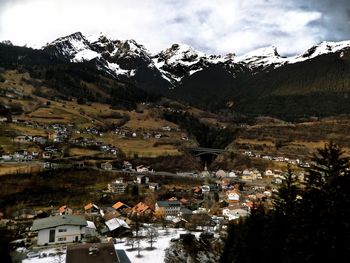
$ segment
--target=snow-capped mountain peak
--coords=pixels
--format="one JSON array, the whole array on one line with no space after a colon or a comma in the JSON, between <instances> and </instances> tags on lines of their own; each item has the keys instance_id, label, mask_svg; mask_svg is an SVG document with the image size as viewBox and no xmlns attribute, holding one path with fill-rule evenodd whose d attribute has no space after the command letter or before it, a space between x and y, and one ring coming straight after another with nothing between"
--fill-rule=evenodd
<instances>
[{"instance_id":1,"label":"snow-capped mountain peak","mask_svg":"<svg viewBox=\"0 0 350 263\"><path fill-rule=\"evenodd\" d=\"M263 47L253 51L247 53L241 56L238 57L233 61L246 64L249 68L254 69L264 69L272 65L273 67L277 67L282 65L286 63L287 62L286 58L281 57L278 52L276 47L274 46L270 46L266 47Z\"/></svg>"},{"instance_id":2,"label":"snow-capped mountain peak","mask_svg":"<svg viewBox=\"0 0 350 263\"><path fill-rule=\"evenodd\" d=\"M56 39L56 40L44 47L44 49L57 56L63 57L71 62L78 62L95 60L97 67L114 76L131 78L140 76L139 82L144 80L140 79L147 75L151 75L150 79L161 78L161 83L166 82L171 88L179 84L185 78L211 67L216 68L220 68L228 72L234 76L238 70L244 70L248 68L254 74L263 71L270 70L288 64L296 63L311 59L321 55L341 51L346 49L350 49L350 41L332 42L323 42L316 45L301 55L289 57L284 57L280 56L275 46L263 47L240 56L236 57L234 53L230 53L224 56L216 55L207 55L185 44L173 44L168 48L158 53L153 55L142 45L133 40L114 40L102 34L85 37L81 32L77 32L68 36ZM151 85L156 85L150 80Z\"/></svg>"},{"instance_id":3,"label":"snow-capped mountain peak","mask_svg":"<svg viewBox=\"0 0 350 263\"><path fill-rule=\"evenodd\" d=\"M324 41L320 43L307 50L305 53L300 56L297 57L302 58L310 59L324 54L333 53L348 48L350 48L350 41L330 42Z\"/></svg>"},{"instance_id":4,"label":"snow-capped mountain peak","mask_svg":"<svg viewBox=\"0 0 350 263\"><path fill-rule=\"evenodd\" d=\"M91 49L91 45L89 41L85 38L81 32L77 32L67 36L59 38L54 41L46 46L45 48L54 50L53 51L56 55L60 55L73 62L80 62L84 60L90 60L100 56L99 54Z\"/></svg>"}]
</instances>

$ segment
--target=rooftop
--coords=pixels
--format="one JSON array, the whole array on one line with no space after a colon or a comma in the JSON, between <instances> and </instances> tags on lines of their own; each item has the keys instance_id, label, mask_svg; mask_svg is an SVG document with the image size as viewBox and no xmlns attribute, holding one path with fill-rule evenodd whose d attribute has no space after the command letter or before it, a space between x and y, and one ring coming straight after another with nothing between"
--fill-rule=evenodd
<instances>
[{"instance_id":1,"label":"rooftop","mask_svg":"<svg viewBox=\"0 0 350 263\"><path fill-rule=\"evenodd\" d=\"M87 263L99 262L104 263L113 263L126 262L124 261L120 261L112 243L97 243L95 244L85 244L71 245L67 247L66 263L78 263L82 262Z\"/></svg>"},{"instance_id":2,"label":"rooftop","mask_svg":"<svg viewBox=\"0 0 350 263\"><path fill-rule=\"evenodd\" d=\"M34 220L32 228L33 231L37 231L42 229L51 228L64 225L69 225L86 226L87 222L85 218L80 216L70 215L65 215L61 216L56 216L39 219Z\"/></svg>"},{"instance_id":3,"label":"rooftop","mask_svg":"<svg viewBox=\"0 0 350 263\"><path fill-rule=\"evenodd\" d=\"M175 206L179 206L181 205L180 201L176 200L174 201L158 201L156 202L159 207L168 207Z\"/></svg>"}]
</instances>

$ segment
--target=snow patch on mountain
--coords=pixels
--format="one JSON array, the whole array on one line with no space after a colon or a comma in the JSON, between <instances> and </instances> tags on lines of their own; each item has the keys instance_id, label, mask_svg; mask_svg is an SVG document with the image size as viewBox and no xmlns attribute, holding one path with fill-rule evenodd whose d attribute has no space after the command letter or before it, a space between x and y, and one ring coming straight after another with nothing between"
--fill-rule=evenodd
<instances>
[{"instance_id":1,"label":"snow patch on mountain","mask_svg":"<svg viewBox=\"0 0 350 263\"><path fill-rule=\"evenodd\" d=\"M233 60L238 63L242 63L246 64L249 68L254 69L265 69L270 66L276 67L284 65L286 63L288 63L288 59L280 56L277 51L277 48L273 46L268 46L270 47L265 47L249 52L246 54L242 56L237 57L237 58Z\"/></svg>"},{"instance_id":2,"label":"snow patch on mountain","mask_svg":"<svg viewBox=\"0 0 350 263\"><path fill-rule=\"evenodd\" d=\"M135 77L139 71L140 67L147 67L155 76L159 75L168 82L172 88L180 83L183 79L214 65L218 65L222 64L223 69L231 72L234 76L237 71L248 67L254 74L264 70L270 70L288 64L296 63L308 60L324 54L333 53L350 48L350 41L332 42L323 42L311 48L301 55L289 57L283 57L278 54L276 47L273 46L260 48L237 57L232 53L223 56L219 55L208 55L195 49L188 45L182 44L174 44L170 47L156 54L151 54L144 46L139 44L134 40L114 40L107 37L102 34L92 35L85 37L82 33L78 32L68 36L60 38L47 45L44 49L50 49L54 54L64 57L72 62L78 62L96 60L97 67L117 77L120 75L130 77Z\"/></svg>"},{"instance_id":3,"label":"snow patch on mountain","mask_svg":"<svg viewBox=\"0 0 350 263\"><path fill-rule=\"evenodd\" d=\"M76 62L89 61L93 59L101 57L100 56L100 54L96 52L89 49L83 49L76 53L73 59L72 58L72 62Z\"/></svg>"},{"instance_id":4,"label":"snow patch on mountain","mask_svg":"<svg viewBox=\"0 0 350 263\"><path fill-rule=\"evenodd\" d=\"M273 46L261 48L250 52L242 56L235 58L235 63L242 63L246 64L249 68L254 69L265 69L271 66L274 68L276 68L286 64L292 64L309 60L322 55L331 53L335 53L345 49L350 49L350 41L342 41L340 42L322 42L314 46L301 55L294 56L290 57L282 57L277 53L277 48Z\"/></svg>"}]
</instances>

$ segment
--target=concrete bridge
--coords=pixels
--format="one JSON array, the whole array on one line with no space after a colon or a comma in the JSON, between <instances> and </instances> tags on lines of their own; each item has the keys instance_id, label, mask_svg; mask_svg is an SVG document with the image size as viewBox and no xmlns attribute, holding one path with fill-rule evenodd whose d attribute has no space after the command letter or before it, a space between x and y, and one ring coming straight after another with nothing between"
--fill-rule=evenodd
<instances>
[{"instance_id":1,"label":"concrete bridge","mask_svg":"<svg viewBox=\"0 0 350 263\"><path fill-rule=\"evenodd\" d=\"M191 153L192 153L196 156L198 156L206 154L210 154L218 156L219 155L228 151L224 149L206 148L199 147L197 148L188 148L187 150Z\"/></svg>"}]
</instances>

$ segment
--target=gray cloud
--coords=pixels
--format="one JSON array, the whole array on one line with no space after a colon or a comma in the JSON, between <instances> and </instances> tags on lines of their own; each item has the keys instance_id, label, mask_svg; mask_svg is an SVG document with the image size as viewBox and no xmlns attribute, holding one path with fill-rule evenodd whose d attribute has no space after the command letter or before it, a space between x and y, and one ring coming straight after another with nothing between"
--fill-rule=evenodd
<instances>
[{"instance_id":1,"label":"gray cloud","mask_svg":"<svg viewBox=\"0 0 350 263\"><path fill-rule=\"evenodd\" d=\"M240 54L262 46L273 45L277 46L281 54L288 55L302 52L314 44L323 40L339 40L350 39L350 8L346 0L296 0L292 1L278 0L199 0L134 0L126 1L104 0L97 1L91 0L0 0L0 40L9 39L15 43L39 47L56 38L77 31L81 31L86 34L90 34L102 32L113 38L122 39L132 38L141 43L154 52L168 47L173 43L186 43L204 52L219 54L233 52Z\"/></svg>"}]
</instances>

